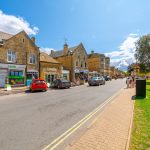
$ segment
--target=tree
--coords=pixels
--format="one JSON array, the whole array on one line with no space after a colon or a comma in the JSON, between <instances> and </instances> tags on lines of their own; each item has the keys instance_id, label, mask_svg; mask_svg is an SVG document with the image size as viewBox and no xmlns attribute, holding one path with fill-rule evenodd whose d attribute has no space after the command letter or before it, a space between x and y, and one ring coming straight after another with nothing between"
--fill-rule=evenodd
<instances>
[{"instance_id":1,"label":"tree","mask_svg":"<svg viewBox=\"0 0 150 150\"><path fill-rule=\"evenodd\" d=\"M127 72L130 73L131 73L134 69L133 65L135 64L130 64L127 69Z\"/></svg>"},{"instance_id":2,"label":"tree","mask_svg":"<svg viewBox=\"0 0 150 150\"><path fill-rule=\"evenodd\" d=\"M139 63L141 67L141 71L144 72L150 71L150 34L146 35L145 35L140 38L136 43L136 48L135 57L138 63Z\"/></svg>"}]
</instances>

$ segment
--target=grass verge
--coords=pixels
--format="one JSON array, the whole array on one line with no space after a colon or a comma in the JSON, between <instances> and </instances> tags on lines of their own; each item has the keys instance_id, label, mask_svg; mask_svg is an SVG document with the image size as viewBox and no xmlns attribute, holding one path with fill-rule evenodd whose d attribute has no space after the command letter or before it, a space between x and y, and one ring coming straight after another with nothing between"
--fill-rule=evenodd
<instances>
[{"instance_id":1,"label":"grass verge","mask_svg":"<svg viewBox=\"0 0 150 150\"><path fill-rule=\"evenodd\" d=\"M148 82L147 80L146 91L146 98L139 98L135 99L135 103L134 114L133 124L131 136L130 146L130 150L150 150L150 79Z\"/></svg>"}]
</instances>

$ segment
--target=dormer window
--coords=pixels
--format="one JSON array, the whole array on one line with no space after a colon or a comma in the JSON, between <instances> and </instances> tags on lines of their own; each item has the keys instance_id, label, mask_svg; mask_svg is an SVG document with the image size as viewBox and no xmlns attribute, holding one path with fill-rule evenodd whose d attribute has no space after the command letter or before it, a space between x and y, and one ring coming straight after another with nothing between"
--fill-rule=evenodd
<instances>
[{"instance_id":1,"label":"dormer window","mask_svg":"<svg viewBox=\"0 0 150 150\"><path fill-rule=\"evenodd\" d=\"M12 51L13 50L8 50L7 53L7 61L10 62L14 62L12 63L16 62L16 52Z\"/></svg>"}]
</instances>

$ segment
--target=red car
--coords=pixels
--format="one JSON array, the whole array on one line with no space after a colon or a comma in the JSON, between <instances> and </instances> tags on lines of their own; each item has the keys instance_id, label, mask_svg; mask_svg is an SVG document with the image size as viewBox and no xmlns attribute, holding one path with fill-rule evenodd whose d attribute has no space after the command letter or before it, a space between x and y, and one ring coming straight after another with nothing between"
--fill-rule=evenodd
<instances>
[{"instance_id":1,"label":"red car","mask_svg":"<svg viewBox=\"0 0 150 150\"><path fill-rule=\"evenodd\" d=\"M47 91L48 87L46 82L42 79L37 79L33 80L33 81L30 86L30 90L31 92L38 91Z\"/></svg>"}]
</instances>

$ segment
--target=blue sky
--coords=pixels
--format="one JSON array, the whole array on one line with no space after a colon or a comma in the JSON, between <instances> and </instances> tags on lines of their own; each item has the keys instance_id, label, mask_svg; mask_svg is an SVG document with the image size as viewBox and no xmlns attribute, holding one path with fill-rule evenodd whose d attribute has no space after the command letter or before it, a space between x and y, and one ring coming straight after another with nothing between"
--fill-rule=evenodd
<instances>
[{"instance_id":1,"label":"blue sky","mask_svg":"<svg viewBox=\"0 0 150 150\"><path fill-rule=\"evenodd\" d=\"M94 52L105 53L112 58L112 64L117 65L122 64L126 66L134 60L133 55L131 58L131 53L133 54L135 48L133 44L141 35L149 33L150 25L150 18L149 20L150 10L149 8L150 4L150 0L108 0L110 1L102 0L29 0L31 1L23 0L7 0L3 1L0 1L0 9L1 13L0 18L0 30L13 33L18 32L20 26L31 35L35 33L37 45L43 48L53 48L57 50L62 49L66 37L69 46L74 46L82 42L84 45L88 53L92 50L96 51ZM22 21L22 22L27 25L23 25L13 18L9 17L12 16ZM129 52L130 57L126 56Z\"/></svg>"}]
</instances>

